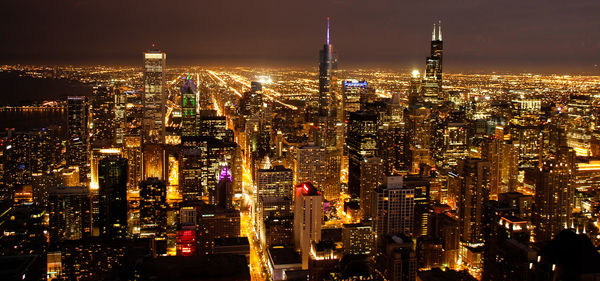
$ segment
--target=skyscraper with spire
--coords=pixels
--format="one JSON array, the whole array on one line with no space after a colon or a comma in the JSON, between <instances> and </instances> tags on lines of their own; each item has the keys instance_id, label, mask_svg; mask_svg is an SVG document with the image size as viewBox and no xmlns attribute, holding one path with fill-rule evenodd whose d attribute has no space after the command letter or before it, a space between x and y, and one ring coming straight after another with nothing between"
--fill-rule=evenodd
<instances>
[{"instance_id":1,"label":"skyscraper with spire","mask_svg":"<svg viewBox=\"0 0 600 281\"><path fill-rule=\"evenodd\" d=\"M430 55L426 60L426 65L425 76L423 82L422 95L425 102L431 105L438 105L445 100L442 90L442 82L443 48L441 21L436 24L434 23L432 32L431 51Z\"/></svg>"},{"instance_id":2,"label":"skyscraper with spire","mask_svg":"<svg viewBox=\"0 0 600 281\"><path fill-rule=\"evenodd\" d=\"M334 64L333 47L330 41L330 21L328 16L327 21L326 40L325 44L320 52L319 69L319 116L328 116L331 112L332 100L333 96L331 90L332 79L332 75Z\"/></svg>"}]
</instances>

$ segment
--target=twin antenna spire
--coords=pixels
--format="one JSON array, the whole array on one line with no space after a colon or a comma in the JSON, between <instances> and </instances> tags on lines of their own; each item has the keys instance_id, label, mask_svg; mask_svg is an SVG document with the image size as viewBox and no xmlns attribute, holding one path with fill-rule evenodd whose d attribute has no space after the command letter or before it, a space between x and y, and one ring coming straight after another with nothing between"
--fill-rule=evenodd
<instances>
[{"instance_id":1,"label":"twin antenna spire","mask_svg":"<svg viewBox=\"0 0 600 281\"><path fill-rule=\"evenodd\" d=\"M432 41L442 41L442 34L441 23L441 19L438 23L437 27L438 31L437 38L436 35L436 23L433 24L432 39Z\"/></svg>"}]
</instances>

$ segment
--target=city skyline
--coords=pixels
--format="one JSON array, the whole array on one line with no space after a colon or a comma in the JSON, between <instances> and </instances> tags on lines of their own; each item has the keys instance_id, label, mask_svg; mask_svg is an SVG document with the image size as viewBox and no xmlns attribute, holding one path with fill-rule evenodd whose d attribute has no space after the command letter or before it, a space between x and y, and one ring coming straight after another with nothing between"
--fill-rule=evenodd
<instances>
[{"instance_id":1,"label":"city skyline","mask_svg":"<svg viewBox=\"0 0 600 281\"><path fill-rule=\"evenodd\" d=\"M455 13L496 7L471 0L433 5L334 0L297 7L290 1L263 11L264 3L205 3L204 13L194 13L195 2L178 2L179 13L173 14L170 6L154 12L160 0L134 6L140 14L127 14L133 23L114 30L123 19L110 13L132 2L102 4L92 0L47 7L49 16L94 8L79 25L63 29L62 38L40 54L51 57L76 34L84 30L86 45L111 32L113 39L93 46L75 45L60 49L74 57L136 48L134 66L109 66L116 53L94 66L47 64L39 56L34 64L0 64L0 280L53 281L57 280L318 281L486 281L597 280L600 274L600 76L529 73L481 73L471 65L467 74L451 72L469 64L456 59L467 52L472 60L499 70L526 53L520 68L537 60L534 66L549 70L545 56L586 55L586 50L560 51L562 44L546 45L552 37L544 33L534 47L523 44L517 52L508 47L520 40L467 44L479 26L459 27L466 20L487 16L484 12L454 21ZM137 47L136 38L203 33L202 22L219 16L220 7L234 13L241 9L257 22L244 24L245 16L230 14L209 27L214 31L226 30L227 41L218 36L202 37L242 65L250 53L267 64L305 47L317 55L309 68L289 61L284 67L197 65L188 53L185 65L177 65L177 56L197 47L194 35ZM393 20L378 29L362 19L384 20L399 7L410 8L411 32L422 32L419 20L434 18L428 24L427 38L414 44L427 53L414 55L376 38L395 30ZM290 21L300 25L338 6L341 29L330 15L311 31L317 38L291 33L297 44L288 46L284 35L251 32L262 21L277 18L282 7L293 8L275 29L284 28ZM515 18L534 9L548 16L555 9L593 7L575 4L517 7L510 0L488 22L502 24L517 36L527 36L536 26L512 29L511 25L535 20L535 16ZM419 58L409 69L351 68L353 52L371 64L388 49L398 55ZM57 19L42 27L44 36L53 37L55 25L77 22L82 13ZM128 45L119 42L119 32L141 28ZM187 22L192 13L196 24L172 32L172 23ZM561 14L586 19L586 13L566 9ZM354 28L351 46L344 42L348 25ZM85 25L96 22L95 14L109 20L91 29ZM570 60L561 62L560 71L568 72ZM495 63L490 59L508 54L512 57ZM273 42L264 48L264 34ZM557 21L555 26L570 26L567 21ZM24 54L36 48L22 48ZM238 47L240 39L250 40Z\"/></svg>"},{"instance_id":2,"label":"city skyline","mask_svg":"<svg viewBox=\"0 0 600 281\"><path fill-rule=\"evenodd\" d=\"M449 72L489 72L493 71L598 73L600 58L600 39L593 32L599 28L591 13L600 6L596 1L556 2L551 5L539 0L522 3L518 1L506 1L501 5L477 1L443 2L432 4L377 1L369 4L353 0L275 4L265 1L231 4L183 2L171 4L153 0L146 5L138 5L131 1L76 1L49 6L45 3L30 5L11 1L0 4L7 13L1 20L0 29L6 41L0 48L0 62L13 63L90 64L134 65L133 56L154 43L170 54L170 65L281 65L291 62L301 65L309 65L318 57L312 50L317 39L324 36L322 27L326 17L331 17L333 33L332 39L338 50L342 68L357 66L403 67L412 68L421 66L419 58L426 54L422 45L426 44L428 27L433 22L442 21L450 48L446 57ZM145 17L156 18L142 25Z\"/></svg>"}]
</instances>

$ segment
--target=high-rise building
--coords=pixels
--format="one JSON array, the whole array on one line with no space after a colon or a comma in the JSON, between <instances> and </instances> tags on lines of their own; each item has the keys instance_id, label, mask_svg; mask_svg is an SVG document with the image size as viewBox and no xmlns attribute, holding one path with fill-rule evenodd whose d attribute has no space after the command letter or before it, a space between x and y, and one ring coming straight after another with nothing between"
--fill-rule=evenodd
<instances>
[{"instance_id":1,"label":"high-rise building","mask_svg":"<svg viewBox=\"0 0 600 281\"><path fill-rule=\"evenodd\" d=\"M67 98L67 106L68 122L67 127L68 131L67 148L67 165L80 167L80 177L85 178L87 177L87 167L88 159L87 155L88 147L88 107L87 98L82 96L71 96Z\"/></svg>"},{"instance_id":2,"label":"high-rise building","mask_svg":"<svg viewBox=\"0 0 600 281\"><path fill-rule=\"evenodd\" d=\"M166 115L165 98L166 85L165 78L166 53L156 50L150 50L144 53L144 93L142 101L143 107L143 118L142 123L143 139L144 143L160 144L165 142L165 113Z\"/></svg>"},{"instance_id":3,"label":"high-rise building","mask_svg":"<svg viewBox=\"0 0 600 281\"><path fill-rule=\"evenodd\" d=\"M115 139L115 128L116 124L115 115L115 95L116 87L112 86L96 86L89 101L90 121L89 119L90 143L92 147L104 148L107 147L112 147Z\"/></svg>"},{"instance_id":4,"label":"high-rise building","mask_svg":"<svg viewBox=\"0 0 600 281\"><path fill-rule=\"evenodd\" d=\"M257 182L257 197L255 209L255 223L261 244L265 247L269 247L273 245L293 245L293 197L294 193L293 178L293 173L291 169L287 169L282 166L276 166L270 169L262 169L258 171Z\"/></svg>"},{"instance_id":5,"label":"high-rise building","mask_svg":"<svg viewBox=\"0 0 600 281\"><path fill-rule=\"evenodd\" d=\"M308 261L311 244L313 241L318 242L321 240L321 227L323 219L323 198L320 192L309 182L304 182L297 186L296 189L294 215L294 240L296 248L300 250L302 254L302 265L303 269L308 269Z\"/></svg>"},{"instance_id":6,"label":"high-rise building","mask_svg":"<svg viewBox=\"0 0 600 281\"><path fill-rule=\"evenodd\" d=\"M259 196L268 197L284 197L293 198L294 193L293 178L293 171L282 166L275 166L269 169L261 169L258 171L257 184L257 192Z\"/></svg>"},{"instance_id":7,"label":"high-rise building","mask_svg":"<svg viewBox=\"0 0 600 281\"><path fill-rule=\"evenodd\" d=\"M365 158L375 156L377 147L377 115L374 113L366 111L359 111L350 114L350 120L348 126L348 134L347 139L349 163L348 191L353 198L359 198L360 196L361 179L363 179L361 172L361 165L364 161Z\"/></svg>"},{"instance_id":8,"label":"high-rise building","mask_svg":"<svg viewBox=\"0 0 600 281\"><path fill-rule=\"evenodd\" d=\"M50 189L49 210L49 218L50 216L49 230L50 242L54 243L66 240L75 240L85 238L91 236L91 229L92 225L91 214L91 201L89 189L85 186L71 187L65 187L61 186Z\"/></svg>"},{"instance_id":9,"label":"high-rise building","mask_svg":"<svg viewBox=\"0 0 600 281\"><path fill-rule=\"evenodd\" d=\"M125 238L127 235L128 204L127 206L127 186L128 166L127 159L121 158L117 156L112 156L100 160L98 167L98 181L99 187L98 191L99 197L99 207L98 224L100 236L111 239L116 238Z\"/></svg>"},{"instance_id":10,"label":"high-rise building","mask_svg":"<svg viewBox=\"0 0 600 281\"><path fill-rule=\"evenodd\" d=\"M114 130L115 142L117 146L122 146L124 142L124 137L127 132L127 112L126 114L127 106L127 96L128 94L126 88L117 87L114 91Z\"/></svg>"},{"instance_id":11,"label":"high-rise building","mask_svg":"<svg viewBox=\"0 0 600 281\"><path fill-rule=\"evenodd\" d=\"M373 243L373 230L371 226L366 224L360 223L354 224L344 224L342 228L342 236L343 250L344 254L357 254L370 255L373 251L374 246Z\"/></svg>"},{"instance_id":12,"label":"high-rise building","mask_svg":"<svg viewBox=\"0 0 600 281\"><path fill-rule=\"evenodd\" d=\"M182 100L182 126L181 124L182 132L182 136L195 136L197 128L197 114L198 110L197 97L198 92L195 85L193 81L188 76L181 88Z\"/></svg>"},{"instance_id":13,"label":"high-rise building","mask_svg":"<svg viewBox=\"0 0 600 281\"><path fill-rule=\"evenodd\" d=\"M397 233L410 236L413 232L415 201L414 203L415 190L411 188L404 188L403 176L389 176L386 180L386 184L376 188L373 192L372 207L373 225L373 229L378 238L390 234Z\"/></svg>"},{"instance_id":14,"label":"high-rise building","mask_svg":"<svg viewBox=\"0 0 600 281\"><path fill-rule=\"evenodd\" d=\"M483 267L483 258L482 253L484 238L484 204L489 198L490 176L490 169L489 162L476 158L468 158L459 160L456 171L458 187L458 210L460 239L459 258L464 266L470 270L475 275L480 275Z\"/></svg>"},{"instance_id":15,"label":"high-rise building","mask_svg":"<svg viewBox=\"0 0 600 281\"><path fill-rule=\"evenodd\" d=\"M368 88L368 83L364 80L343 80L342 83L342 109L343 117L340 121L344 122L349 120L349 116L350 112L355 112L361 110L361 102L363 97L366 93Z\"/></svg>"},{"instance_id":16,"label":"high-rise building","mask_svg":"<svg viewBox=\"0 0 600 281\"><path fill-rule=\"evenodd\" d=\"M326 153L323 147L311 145L305 145L298 148L297 152L295 170L295 184L310 181L318 189L322 190L324 184L325 174L325 159Z\"/></svg>"},{"instance_id":17,"label":"high-rise building","mask_svg":"<svg viewBox=\"0 0 600 281\"><path fill-rule=\"evenodd\" d=\"M481 159L473 158L460 159L457 168L457 173L460 180L458 209L460 224L461 241L465 243L474 244L479 244L483 242L483 203L488 200L489 196L490 175L489 162Z\"/></svg>"},{"instance_id":18,"label":"high-rise building","mask_svg":"<svg viewBox=\"0 0 600 281\"><path fill-rule=\"evenodd\" d=\"M218 178L218 182L216 188L216 194L215 198L216 202L215 206L216 205L222 208L229 209L233 208L233 190L232 181L233 181L230 169L226 166L221 169Z\"/></svg>"},{"instance_id":19,"label":"high-rise building","mask_svg":"<svg viewBox=\"0 0 600 281\"><path fill-rule=\"evenodd\" d=\"M543 132L545 149L541 150L547 153L543 160L537 173L535 189L535 206L533 214L533 220L535 239L537 241L546 241L551 239L562 230L570 227L573 219L572 213L574 206L574 174L576 169L575 164L575 154L574 150L566 145L567 140L564 127L554 118L551 123L546 124Z\"/></svg>"},{"instance_id":20,"label":"high-rise building","mask_svg":"<svg viewBox=\"0 0 600 281\"><path fill-rule=\"evenodd\" d=\"M426 69L424 78L422 92L423 100L426 104L433 105L440 105L445 99L442 90L442 70L443 46L441 26L441 21L437 26L434 24L432 35L431 48L431 53L429 57L427 57L426 64Z\"/></svg>"},{"instance_id":21,"label":"high-rise building","mask_svg":"<svg viewBox=\"0 0 600 281\"><path fill-rule=\"evenodd\" d=\"M334 95L331 89L332 83L332 79L335 61L333 50L333 46L330 42L330 37L329 18L327 18L327 30L326 41L320 53L319 66L319 87L318 100L319 116L329 116L332 112L332 106L334 106Z\"/></svg>"},{"instance_id":22,"label":"high-rise building","mask_svg":"<svg viewBox=\"0 0 600 281\"><path fill-rule=\"evenodd\" d=\"M377 237L378 249L376 260L376 264L380 271L386 278L385 280L402 281L412 281L416 280L417 266L417 260L415 250L415 244L409 236L403 235L388 234Z\"/></svg>"},{"instance_id":23,"label":"high-rise building","mask_svg":"<svg viewBox=\"0 0 600 281\"><path fill-rule=\"evenodd\" d=\"M149 237L164 238L166 234L167 218L166 211L167 213L166 192L166 183L156 178L149 178L140 183L140 217L141 237Z\"/></svg>"},{"instance_id":24,"label":"high-rise building","mask_svg":"<svg viewBox=\"0 0 600 281\"><path fill-rule=\"evenodd\" d=\"M238 150L237 144L232 142L227 142L211 137L196 136L198 137L186 137L182 138L182 150L181 173L182 190L183 200L203 200L211 204L216 204L216 189L221 171L223 167L234 167ZM233 174L234 170L228 169L232 176L232 180L235 180L237 175Z\"/></svg>"},{"instance_id":25,"label":"high-rise building","mask_svg":"<svg viewBox=\"0 0 600 281\"><path fill-rule=\"evenodd\" d=\"M373 190L380 186L383 182L385 178L384 163L382 159L377 157L371 157L363 159L365 160L360 163L360 171L361 176L360 185L360 208L362 212L362 216L365 220L371 218L372 214L371 210L372 206L372 194Z\"/></svg>"}]
</instances>

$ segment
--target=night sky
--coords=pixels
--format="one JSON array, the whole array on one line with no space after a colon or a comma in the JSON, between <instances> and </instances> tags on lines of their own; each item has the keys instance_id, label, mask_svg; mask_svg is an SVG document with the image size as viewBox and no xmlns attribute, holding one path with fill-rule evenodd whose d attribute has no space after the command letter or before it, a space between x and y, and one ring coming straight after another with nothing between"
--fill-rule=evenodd
<instances>
[{"instance_id":1,"label":"night sky","mask_svg":"<svg viewBox=\"0 0 600 281\"><path fill-rule=\"evenodd\" d=\"M113 64L141 64L141 52L154 43L166 51L169 65L277 65L287 64L316 66L318 51L324 41L326 17L332 18L332 42L338 54L340 66L423 67L427 55L433 21L442 20L445 50L444 65L447 71L575 71L599 74L600 54L600 0L567 1L563 0L465 0L461 1L445 0L404 1L396 0L256 0L252 1L202 0L147 1L119 0L1 0L0 5L0 63Z\"/></svg>"}]
</instances>

